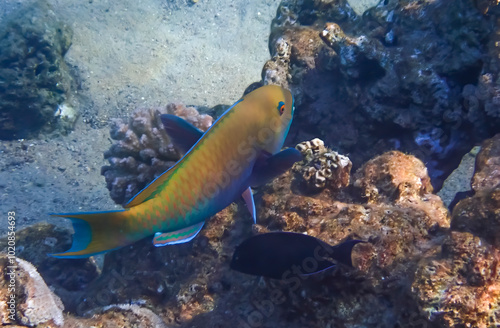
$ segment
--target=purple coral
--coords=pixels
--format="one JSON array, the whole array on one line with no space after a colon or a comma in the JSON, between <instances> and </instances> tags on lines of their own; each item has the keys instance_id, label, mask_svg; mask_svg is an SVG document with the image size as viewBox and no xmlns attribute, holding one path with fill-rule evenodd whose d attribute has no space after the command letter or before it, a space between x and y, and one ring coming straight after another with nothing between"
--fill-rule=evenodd
<instances>
[{"instance_id":1,"label":"purple coral","mask_svg":"<svg viewBox=\"0 0 500 328\"><path fill-rule=\"evenodd\" d=\"M170 104L163 108L144 108L135 110L127 123L120 119L112 120L110 135L116 141L104 155L110 164L102 167L101 174L105 176L106 182L112 199L119 204L125 204L135 195L146 186L155 178L160 175L175 163L182 156L172 144L164 129L160 118L160 114L173 114L183 118L201 130L206 131L211 125L213 120L211 116L199 113L194 107L187 107L181 104Z\"/></svg>"}]
</instances>

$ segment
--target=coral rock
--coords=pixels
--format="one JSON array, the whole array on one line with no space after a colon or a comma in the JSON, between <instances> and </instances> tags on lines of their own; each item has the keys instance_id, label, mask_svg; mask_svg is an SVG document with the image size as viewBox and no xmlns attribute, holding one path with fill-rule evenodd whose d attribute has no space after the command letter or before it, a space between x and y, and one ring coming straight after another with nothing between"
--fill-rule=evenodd
<instances>
[{"instance_id":1,"label":"coral rock","mask_svg":"<svg viewBox=\"0 0 500 328\"><path fill-rule=\"evenodd\" d=\"M370 203L376 203L381 202L386 203L397 202L401 202L407 199L419 198L426 194L431 194L433 190L425 165L418 159L411 155L406 155L397 151L392 151L386 153L371 160L366 163L356 172L355 177L354 186L360 188L362 195Z\"/></svg>"},{"instance_id":2,"label":"coral rock","mask_svg":"<svg viewBox=\"0 0 500 328\"><path fill-rule=\"evenodd\" d=\"M476 162L475 173L472 180L472 186L476 193L473 197L467 198L460 201L453 210L453 214L452 228L456 230L470 232L477 236L485 239L496 247L500 247L500 134L483 142L481 149L476 158Z\"/></svg>"},{"instance_id":3,"label":"coral rock","mask_svg":"<svg viewBox=\"0 0 500 328\"><path fill-rule=\"evenodd\" d=\"M475 174L472 181L472 188L477 192L482 190L486 190L494 188L500 188L500 133L495 136L483 142L481 149L476 158L476 163Z\"/></svg>"},{"instance_id":4,"label":"coral rock","mask_svg":"<svg viewBox=\"0 0 500 328\"><path fill-rule=\"evenodd\" d=\"M77 116L73 108L75 100L71 99L72 90L76 89L76 85L64 60L64 56L71 44L72 34L71 28L60 20L49 5L44 1L38 1L20 9L17 13L13 13L11 19L0 27L0 139L16 139L36 136L39 131L48 132L56 130L66 132L72 128Z\"/></svg>"},{"instance_id":5,"label":"coral rock","mask_svg":"<svg viewBox=\"0 0 500 328\"><path fill-rule=\"evenodd\" d=\"M500 323L500 279L498 275L500 268L500 251L482 242L480 238L465 232L452 232L443 245L443 251L440 257L427 260L419 265L412 288L422 310L431 321L438 323L440 327L497 327Z\"/></svg>"},{"instance_id":6,"label":"coral rock","mask_svg":"<svg viewBox=\"0 0 500 328\"><path fill-rule=\"evenodd\" d=\"M112 121L110 134L112 139L117 140L106 153L104 155L111 165L102 167L101 172L104 176L112 199L119 204L125 204L155 178L163 173L177 161L181 155L171 143L160 119L161 114L173 114L181 117L203 131L207 130L212 125L212 117L205 114L199 114L195 108L184 106L180 104L169 104L165 108L153 109L138 109L133 112L128 124L118 119Z\"/></svg>"},{"instance_id":7,"label":"coral rock","mask_svg":"<svg viewBox=\"0 0 500 328\"><path fill-rule=\"evenodd\" d=\"M476 159L476 170L473 180L473 186L476 193L473 197L463 199L453 209L450 233L443 244L441 253L422 262L419 266L413 284L413 290L422 312L432 321L438 323L440 327L496 327L500 325L500 237L500 187L498 183L498 176L495 172L498 168L498 154L499 138L497 136L484 142L483 147Z\"/></svg>"},{"instance_id":8,"label":"coral rock","mask_svg":"<svg viewBox=\"0 0 500 328\"><path fill-rule=\"evenodd\" d=\"M352 164L348 157L339 154L325 147L322 140L317 138L310 141L303 142L297 145L296 149L300 151L304 158L303 161L294 165L293 171L297 173L306 189L314 192L319 191L325 188L335 191L345 187L349 185L350 177L350 172Z\"/></svg>"},{"instance_id":9,"label":"coral rock","mask_svg":"<svg viewBox=\"0 0 500 328\"><path fill-rule=\"evenodd\" d=\"M0 255L0 268L3 273L12 272L8 267L13 265L17 267L14 271L14 276L2 275L1 278L9 280L0 281L0 288L4 289L1 294L7 296L13 293L8 292L7 286L12 284L12 280L15 280L14 287L15 298L16 302L15 321L8 321L2 323L17 323L31 327L39 326L62 327L64 323L63 311L64 307L60 299L48 288L43 279L32 264L21 259L16 259L14 265L6 255ZM2 320L5 320L5 304L6 300L2 299L0 308Z\"/></svg>"}]
</instances>

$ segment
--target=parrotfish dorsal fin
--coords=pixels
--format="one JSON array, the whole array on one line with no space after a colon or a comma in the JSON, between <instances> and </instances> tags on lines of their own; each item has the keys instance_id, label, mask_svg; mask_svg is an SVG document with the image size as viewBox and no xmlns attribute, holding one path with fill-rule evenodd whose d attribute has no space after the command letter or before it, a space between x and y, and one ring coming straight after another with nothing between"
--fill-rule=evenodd
<instances>
[{"instance_id":1,"label":"parrotfish dorsal fin","mask_svg":"<svg viewBox=\"0 0 500 328\"><path fill-rule=\"evenodd\" d=\"M181 118L177 116L169 114L164 114L160 116L160 117L166 131L175 148L177 148L183 155L188 152L191 147L203 136L203 132L188 122Z\"/></svg>"}]
</instances>

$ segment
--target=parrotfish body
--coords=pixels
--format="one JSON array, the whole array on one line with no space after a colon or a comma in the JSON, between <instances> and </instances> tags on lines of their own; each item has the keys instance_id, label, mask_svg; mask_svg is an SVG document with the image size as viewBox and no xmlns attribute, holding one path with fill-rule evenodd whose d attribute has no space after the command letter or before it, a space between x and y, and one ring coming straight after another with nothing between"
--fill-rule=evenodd
<instances>
[{"instance_id":1,"label":"parrotfish body","mask_svg":"<svg viewBox=\"0 0 500 328\"><path fill-rule=\"evenodd\" d=\"M68 258L81 258L116 249L135 242L146 237L154 235L153 243L158 246L187 242L196 236L203 226L205 220L226 207L242 194L255 222L255 209L251 187L262 184L289 169L293 163L301 159L300 153L292 148L280 151L291 124L294 110L292 96L289 91L277 86L268 85L255 90L242 98L231 107L204 133L180 118L170 115L162 115L162 121L174 144L186 154L179 161L140 192L126 205L124 210L101 212L69 213L50 214L71 219L75 231L72 248L63 253L50 254L55 257Z\"/></svg>"}]
</instances>

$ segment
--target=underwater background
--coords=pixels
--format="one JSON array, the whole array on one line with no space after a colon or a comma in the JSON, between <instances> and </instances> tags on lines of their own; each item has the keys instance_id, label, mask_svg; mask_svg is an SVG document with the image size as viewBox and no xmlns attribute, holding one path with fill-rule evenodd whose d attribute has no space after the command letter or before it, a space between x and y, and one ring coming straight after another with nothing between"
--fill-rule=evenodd
<instances>
[{"instance_id":1,"label":"underwater background","mask_svg":"<svg viewBox=\"0 0 500 328\"><path fill-rule=\"evenodd\" d=\"M494 0L282 0L227 0L21 1L0 1L0 241L0 321L4 326L51 327L500 327L500 9ZM164 130L159 114L176 114L204 132L241 96L267 84L277 84L293 92L296 113L284 146L297 148L304 158L284 174L255 190L257 224L253 224L244 203L240 199L208 220L200 234L189 243L155 248L149 238L109 253L85 259L58 259L46 256L69 249L73 233L69 220L50 217L48 213L117 210L182 157ZM356 245L352 257L354 269L341 266L310 276L299 275L280 280L248 275L232 270L229 265L235 248L251 236L272 231L301 232L335 245L354 238L368 242Z\"/></svg>"}]
</instances>

